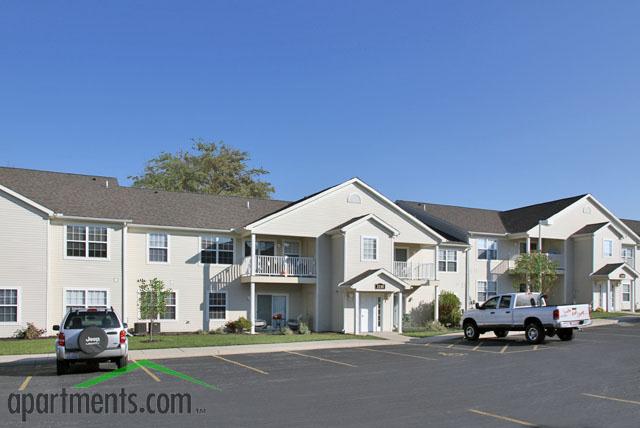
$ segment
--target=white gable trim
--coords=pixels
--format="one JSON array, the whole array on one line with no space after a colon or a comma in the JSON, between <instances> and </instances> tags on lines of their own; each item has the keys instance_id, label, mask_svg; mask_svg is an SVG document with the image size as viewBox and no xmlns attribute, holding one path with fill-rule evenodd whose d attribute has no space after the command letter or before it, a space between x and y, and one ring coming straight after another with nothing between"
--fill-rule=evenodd
<instances>
[{"instance_id":1,"label":"white gable trim","mask_svg":"<svg viewBox=\"0 0 640 428\"><path fill-rule=\"evenodd\" d=\"M302 200L280 211L274 213L245 226L245 229L250 230L279 217L287 214L301 207L318 200L352 184L356 184L361 186L366 190L382 200L391 209L407 219L416 227L422 230L426 233L436 238L442 242L447 240L445 238L394 203L389 199L376 190L357 178L353 178L321 192L311 197Z\"/></svg>"},{"instance_id":2,"label":"white gable trim","mask_svg":"<svg viewBox=\"0 0 640 428\"><path fill-rule=\"evenodd\" d=\"M626 273L630 273L636 278L640 277L640 273L627 264L623 264L608 274L599 274L591 273L590 275L591 277L595 277L610 278L615 279L615 275L622 270L628 272Z\"/></svg>"},{"instance_id":3,"label":"white gable trim","mask_svg":"<svg viewBox=\"0 0 640 428\"><path fill-rule=\"evenodd\" d=\"M359 283L373 276L383 275L391 279L387 282L392 282L399 286L405 290L411 289L411 287L405 282L384 268L380 268L361 279L353 284L347 285L348 280L343 282L339 283L339 287L348 288L356 290Z\"/></svg>"},{"instance_id":4,"label":"white gable trim","mask_svg":"<svg viewBox=\"0 0 640 428\"><path fill-rule=\"evenodd\" d=\"M357 220L339 229L334 229L333 233L337 232L341 232L343 233L349 230L370 220L373 222L377 223L392 234L393 236L397 236L401 233L397 229L392 226L378 217L374 214L368 214Z\"/></svg>"},{"instance_id":5,"label":"white gable trim","mask_svg":"<svg viewBox=\"0 0 640 428\"><path fill-rule=\"evenodd\" d=\"M50 216L55 213L51 210L22 195L4 186L0 185L0 191L1 191L11 196L16 199L17 199L46 214Z\"/></svg>"}]
</instances>

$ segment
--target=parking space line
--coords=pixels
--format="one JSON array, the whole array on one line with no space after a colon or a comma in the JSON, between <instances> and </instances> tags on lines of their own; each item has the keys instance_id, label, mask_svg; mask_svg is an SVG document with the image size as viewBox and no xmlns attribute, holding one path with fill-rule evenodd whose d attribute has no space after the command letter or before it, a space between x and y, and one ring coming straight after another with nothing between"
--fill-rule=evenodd
<instances>
[{"instance_id":1,"label":"parking space line","mask_svg":"<svg viewBox=\"0 0 640 428\"><path fill-rule=\"evenodd\" d=\"M509 345L507 344L508 345L504 345L501 349L499 353L502 354L504 354L507 349Z\"/></svg>"},{"instance_id":2,"label":"parking space line","mask_svg":"<svg viewBox=\"0 0 640 428\"><path fill-rule=\"evenodd\" d=\"M445 347L448 349L453 348L455 344L451 344Z\"/></svg>"},{"instance_id":3,"label":"parking space line","mask_svg":"<svg viewBox=\"0 0 640 428\"><path fill-rule=\"evenodd\" d=\"M236 361L230 360L217 355L212 355L212 357L223 361L229 363L245 368L264 375L268 375L268 372L262 370L251 366L240 363Z\"/></svg>"},{"instance_id":4,"label":"parking space line","mask_svg":"<svg viewBox=\"0 0 640 428\"><path fill-rule=\"evenodd\" d=\"M433 361L437 361L437 359L433 358L426 357L409 354L400 353L391 351L386 351L374 349L366 348L355 348L353 349L364 350L374 352L383 353L392 355L396 355L415 358Z\"/></svg>"},{"instance_id":5,"label":"parking space line","mask_svg":"<svg viewBox=\"0 0 640 428\"><path fill-rule=\"evenodd\" d=\"M498 419L524 426L537 427L537 425L526 421L505 416L489 413L474 409L468 409L468 411L484 416L492 417Z\"/></svg>"},{"instance_id":6,"label":"parking space line","mask_svg":"<svg viewBox=\"0 0 640 428\"><path fill-rule=\"evenodd\" d=\"M539 345L537 344L533 346L533 351L537 351L539 347Z\"/></svg>"},{"instance_id":7,"label":"parking space line","mask_svg":"<svg viewBox=\"0 0 640 428\"><path fill-rule=\"evenodd\" d=\"M306 354L301 353L292 351L283 351L286 353L300 356L314 359L322 361L331 363L350 367L354 368L358 366L351 364L338 361L324 358Z\"/></svg>"},{"instance_id":8,"label":"parking space line","mask_svg":"<svg viewBox=\"0 0 640 428\"><path fill-rule=\"evenodd\" d=\"M605 396L586 393L581 394L590 397L596 398L613 401L621 402L631 404L640 405L640 401L629 400L627 399L623 399L612 397Z\"/></svg>"},{"instance_id":9,"label":"parking space line","mask_svg":"<svg viewBox=\"0 0 640 428\"><path fill-rule=\"evenodd\" d=\"M142 370L154 380L157 382L161 382L161 380L153 373L146 367L140 364L138 364L136 360L132 360L132 362L142 369Z\"/></svg>"},{"instance_id":10,"label":"parking space line","mask_svg":"<svg viewBox=\"0 0 640 428\"><path fill-rule=\"evenodd\" d=\"M477 351L480 347L482 344L482 342L480 342L471 350L473 351Z\"/></svg>"},{"instance_id":11,"label":"parking space line","mask_svg":"<svg viewBox=\"0 0 640 428\"><path fill-rule=\"evenodd\" d=\"M32 376L27 376L20 386L18 390L21 391L25 390L30 382L32 378Z\"/></svg>"}]
</instances>

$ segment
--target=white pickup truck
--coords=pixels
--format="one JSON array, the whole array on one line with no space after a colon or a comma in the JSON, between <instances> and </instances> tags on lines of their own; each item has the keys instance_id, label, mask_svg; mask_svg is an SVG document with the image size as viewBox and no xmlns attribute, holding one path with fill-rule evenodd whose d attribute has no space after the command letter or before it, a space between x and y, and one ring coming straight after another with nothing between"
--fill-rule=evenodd
<instances>
[{"instance_id":1,"label":"white pickup truck","mask_svg":"<svg viewBox=\"0 0 640 428\"><path fill-rule=\"evenodd\" d=\"M526 339L529 343L538 344L544 341L546 335L551 336L557 334L561 340L566 341L573 339L573 330L583 326L591 324L589 304L553 306L547 306L545 296L538 293L512 293L495 296L481 304L476 303L476 308L463 313L463 328L465 339L476 341L480 335L488 331L493 331L497 337L506 337L509 331L524 331Z\"/></svg>"}]
</instances>

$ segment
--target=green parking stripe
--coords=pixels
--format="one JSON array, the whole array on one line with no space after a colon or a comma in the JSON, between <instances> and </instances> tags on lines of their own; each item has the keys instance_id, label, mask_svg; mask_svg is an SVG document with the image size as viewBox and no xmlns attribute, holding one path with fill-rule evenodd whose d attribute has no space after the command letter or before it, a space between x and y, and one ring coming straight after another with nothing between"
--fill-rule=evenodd
<instances>
[{"instance_id":1,"label":"green parking stripe","mask_svg":"<svg viewBox=\"0 0 640 428\"><path fill-rule=\"evenodd\" d=\"M75 388L88 388L111 379L118 377L122 375L136 370L140 367L136 364L132 364L101 375L97 377L87 380L78 384L74 385Z\"/></svg>"},{"instance_id":2,"label":"green parking stripe","mask_svg":"<svg viewBox=\"0 0 640 428\"><path fill-rule=\"evenodd\" d=\"M221 391L217 386L211 385L205 382L182 373L176 371L148 360L142 360L137 363L144 365L144 366L178 378L187 381L207 388L216 390Z\"/></svg>"}]
</instances>

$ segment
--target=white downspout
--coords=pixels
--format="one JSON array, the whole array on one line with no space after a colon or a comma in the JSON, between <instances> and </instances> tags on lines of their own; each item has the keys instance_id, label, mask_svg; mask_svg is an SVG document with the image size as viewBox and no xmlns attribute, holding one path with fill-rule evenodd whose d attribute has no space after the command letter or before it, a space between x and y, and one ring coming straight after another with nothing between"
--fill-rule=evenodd
<instances>
[{"instance_id":1,"label":"white downspout","mask_svg":"<svg viewBox=\"0 0 640 428\"><path fill-rule=\"evenodd\" d=\"M127 223L124 223L122 229L122 241L121 245L122 249L122 260L121 264L122 266L121 293L121 306L122 304L121 313L122 319L124 323L128 323L127 314L127 247L127 242L128 228Z\"/></svg>"},{"instance_id":2,"label":"white downspout","mask_svg":"<svg viewBox=\"0 0 640 428\"><path fill-rule=\"evenodd\" d=\"M255 334L256 299L255 292L255 282L253 282L253 278L256 272L256 236L253 232L251 235L251 272L250 295L250 314L251 328L250 333Z\"/></svg>"}]
</instances>

